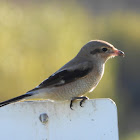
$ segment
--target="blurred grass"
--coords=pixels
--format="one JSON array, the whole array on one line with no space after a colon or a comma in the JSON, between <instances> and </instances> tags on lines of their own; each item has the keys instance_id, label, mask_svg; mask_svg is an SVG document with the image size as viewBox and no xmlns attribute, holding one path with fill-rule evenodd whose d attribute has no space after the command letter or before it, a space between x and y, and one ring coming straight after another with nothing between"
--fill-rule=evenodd
<instances>
[{"instance_id":1,"label":"blurred grass","mask_svg":"<svg viewBox=\"0 0 140 140\"><path fill-rule=\"evenodd\" d=\"M134 65L138 58L139 48L140 41L139 37L140 33L140 28L138 28L140 24L140 15L133 13L115 13L110 16L100 16L92 15L79 5L74 3L67 4L65 3L62 4L50 2L42 5L38 5L18 6L16 4L8 3L0 3L0 78L1 76L0 83L1 86L0 91L0 99L1 101L20 95L33 88L50 75L57 70L76 55L82 46L90 40L95 39L102 39L107 41L111 43L116 47L125 51L125 52L129 57L124 59L120 58L116 58L109 61L106 65L105 73L103 78L97 88L92 92L95 94L87 94L91 98L111 98L117 102L121 102L122 98L116 93L120 92L116 82L122 82L117 78L121 75L118 75L119 67L123 65L123 69L127 69L127 71L130 71L130 75L137 76L135 72ZM120 113L126 107L121 105L123 104L118 104ZM140 136L135 136L132 140L137 140ZM128 140L131 139L127 137L123 140ZM128 101L130 97L128 95L127 99ZM133 74L131 71L133 68Z\"/></svg>"}]
</instances>

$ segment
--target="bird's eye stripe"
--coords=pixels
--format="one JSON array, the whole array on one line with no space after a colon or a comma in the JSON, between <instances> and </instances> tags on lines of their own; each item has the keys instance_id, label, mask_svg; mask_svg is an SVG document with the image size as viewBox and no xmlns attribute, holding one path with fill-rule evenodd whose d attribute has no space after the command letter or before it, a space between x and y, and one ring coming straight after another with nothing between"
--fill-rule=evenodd
<instances>
[{"instance_id":1,"label":"bird's eye stripe","mask_svg":"<svg viewBox=\"0 0 140 140\"><path fill-rule=\"evenodd\" d=\"M92 55L93 55L97 53L100 53L102 51L100 49L96 49L90 52Z\"/></svg>"},{"instance_id":2,"label":"bird's eye stripe","mask_svg":"<svg viewBox=\"0 0 140 140\"><path fill-rule=\"evenodd\" d=\"M96 49L90 52L92 55L99 53L105 52L109 49L107 48L103 47L105 48L100 49Z\"/></svg>"},{"instance_id":3,"label":"bird's eye stripe","mask_svg":"<svg viewBox=\"0 0 140 140\"><path fill-rule=\"evenodd\" d=\"M106 52L108 49L106 48L102 48L102 51Z\"/></svg>"}]
</instances>

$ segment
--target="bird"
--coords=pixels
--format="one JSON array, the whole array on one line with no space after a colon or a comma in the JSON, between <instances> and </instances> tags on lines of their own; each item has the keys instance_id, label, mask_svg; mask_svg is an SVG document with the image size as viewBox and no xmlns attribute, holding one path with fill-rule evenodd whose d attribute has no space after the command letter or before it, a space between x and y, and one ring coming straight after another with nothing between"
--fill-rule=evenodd
<instances>
[{"instance_id":1,"label":"bird","mask_svg":"<svg viewBox=\"0 0 140 140\"><path fill-rule=\"evenodd\" d=\"M46 99L54 101L62 101L69 100L70 102L70 107L72 110L73 102L74 100L80 99L80 105L82 108L82 103L89 97L84 96L86 93L91 92L94 90L103 76L104 72L105 64L107 60L116 56L123 56L125 55L123 51L119 50L116 48L111 44L105 41L101 40L91 40L82 47L77 55L71 60L54 73L40 84L34 88L35 89L30 90L24 94L19 96L0 103L0 107L19 101L21 101L33 99Z\"/></svg>"}]
</instances>

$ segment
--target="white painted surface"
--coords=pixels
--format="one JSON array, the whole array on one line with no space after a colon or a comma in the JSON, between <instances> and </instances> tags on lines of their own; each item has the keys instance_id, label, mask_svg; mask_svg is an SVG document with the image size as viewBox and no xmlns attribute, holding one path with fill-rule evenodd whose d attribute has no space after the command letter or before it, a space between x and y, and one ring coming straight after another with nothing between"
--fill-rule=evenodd
<instances>
[{"instance_id":1,"label":"white painted surface","mask_svg":"<svg viewBox=\"0 0 140 140\"><path fill-rule=\"evenodd\" d=\"M17 103L8 105L4 107L0 108L0 139L3 140L118 140L118 130L117 111L116 106L112 100L108 99L96 99L92 100L89 100L82 104L85 107L81 108L79 105L79 101L74 102L73 107L74 111L69 108L69 102L62 102L57 103L46 101L22 102ZM43 113L47 113L48 117L48 122L44 124L39 120L39 116Z\"/></svg>"}]
</instances>

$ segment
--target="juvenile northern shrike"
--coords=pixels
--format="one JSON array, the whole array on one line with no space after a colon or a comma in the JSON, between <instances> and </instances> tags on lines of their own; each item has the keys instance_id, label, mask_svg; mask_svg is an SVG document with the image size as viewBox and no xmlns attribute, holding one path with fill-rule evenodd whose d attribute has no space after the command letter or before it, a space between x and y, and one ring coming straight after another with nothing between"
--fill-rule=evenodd
<instances>
[{"instance_id":1,"label":"juvenile northern shrike","mask_svg":"<svg viewBox=\"0 0 140 140\"><path fill-rule=\"evenodd\" d=\"M83 96L85 93L93 91L98 84L102 77L103 76L105 63L108 59L117 56L124 56L124 52L121 51L115 48L114 46L107 42L100 40L91 40L81 48L80 52L70 61L53 74L47 79L43 81L40 85L29 91L27 93L9 100L0 103L0 107L17 101L28 99L47 99L57 101L71 100L70 107L71 109L72 105L72 102L77 99L81 99L80 106L82 106L82 102L88 97Z\"/></svg>"}]
</instances>

